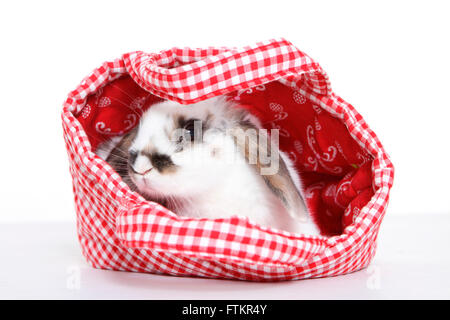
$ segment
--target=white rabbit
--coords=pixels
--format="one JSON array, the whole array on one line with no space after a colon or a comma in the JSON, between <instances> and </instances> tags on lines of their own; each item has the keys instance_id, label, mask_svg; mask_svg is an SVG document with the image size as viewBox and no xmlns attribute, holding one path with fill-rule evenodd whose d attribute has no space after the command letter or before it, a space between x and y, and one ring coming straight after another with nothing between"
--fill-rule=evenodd
<instances>
[{"instance_id":1,"label":"white rabbit","mask_svg":"<svg viewBox=\"0 0 450 320\"><path fill-rule=\"evenodd\" d=\"M285 153L279 151L273 137L260 130L259 121L247 111L222 98L215 98L190 105L183 105L170 101L165 101L154 105L142 115L139 125L119 142L106 159L130 187L150 200L159 202L180 216L215 218L226 218L234 215L246 216L252 221L261 225L303 234L319 234L318 230L309 217L306 207L300 195L302 190L299 177Z\"/></svg>"}]
</instances>

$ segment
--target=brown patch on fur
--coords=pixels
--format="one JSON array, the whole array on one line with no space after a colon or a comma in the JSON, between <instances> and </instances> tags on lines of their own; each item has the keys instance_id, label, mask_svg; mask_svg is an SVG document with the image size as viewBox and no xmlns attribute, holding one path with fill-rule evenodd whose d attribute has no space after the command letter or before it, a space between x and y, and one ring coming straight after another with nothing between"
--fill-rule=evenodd
<instances>
[{"instance_id":1,"label":"brown patch on fur","mask_svg":"<svg viewBox=\"0 0 450 320\"><path fill-rule=\"evenodd\" d=\"M172 173L176 171L176 166L168 155L162 154L155 152L149 153L145 151L144 151L140 153L143 154L141 155L148 157L153 167L159 171L161 173Z\"/></svg>"},{"instance_id":2,"label":"brown patch on fur","mask_svg":"<svg viewBox=\"0 0 450 320\"><path fill-rule=\"evenodd\" d=\"M174 129L180 128L184 128L186 120L186 118L182 115L178 115L177 117L176 115L176 120L174 120Z\"/></svg>"},{"instance_id":3,"label":"brown patch on fur","mask_svg":"<svg viewBox=\"0 0 450 320\"><path fill-rule=\"evenodd\" d=\"M240 110L232 115L236 120L236 124L231 131L236 145L245 159L256 171L261 176L265 183L275 196L279 198L287 209L294 213L302 212L304 206L303 201L290 175L286 164L279 153L279 150L271 150L271 139L264 131L260 132L258 127L250 121L249 114L244 110ZM261 163L261 153L272 159L274 151L278 154L279 164L278 170L275 174L265 175L261 174L263 168L270 168L271 163ZM267 150L260 150L261 147L259 139L266 139ZM257 150L256 154L251 154L250 150ZM245 135L245 141L242 136L243 132Z\"/></svg>"}]
</instances>

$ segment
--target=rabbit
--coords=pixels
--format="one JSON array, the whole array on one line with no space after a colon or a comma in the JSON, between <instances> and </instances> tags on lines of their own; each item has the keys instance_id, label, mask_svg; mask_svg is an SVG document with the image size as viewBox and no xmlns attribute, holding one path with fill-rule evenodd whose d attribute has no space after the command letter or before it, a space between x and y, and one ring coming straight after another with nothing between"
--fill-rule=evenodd
<instances>
[{"instance_id":1,"label":"rabbit","mask_svg":"<svg viewBox=\"0 0 450 320\"><path fill-rule=\"evenodd\" d=\"M232 216L246 216L254 223L290 232L314 235L320 234L316 226L310 217L301 196L302 188L299 177L287 155L279 150L272 136L262 130L258 119L245 109L224 97L217 97L189 105L184 105L168 100L153 105L143 114L137 127L123 137L99 148L111 150L105 159L130 187L148 200L158 202L180 216L203 218L226 218ZM271 159L262 159L261 155L265 155Z\"/></svg>"}]
</instances>

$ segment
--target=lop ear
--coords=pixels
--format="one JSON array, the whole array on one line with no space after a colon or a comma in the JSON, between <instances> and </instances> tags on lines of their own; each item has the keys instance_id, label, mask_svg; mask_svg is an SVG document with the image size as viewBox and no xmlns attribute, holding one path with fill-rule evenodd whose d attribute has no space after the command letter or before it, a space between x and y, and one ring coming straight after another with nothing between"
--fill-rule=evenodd
<instances>
[{"instance_id":1,"label":"lop ear","mask_svg":"<svg viewBox=\"0 0 450 320\"><path fill-rule=\"evenodd\" d=\"M285 156L279 151L278 136L276 131L272 131L271 135L267 135L267 130L261 129L259 122L256 118L244 111L240 115L239 119L231 131L237 148L244 157L247 163L253 167L257 174L261 176L265 183L273 194L280 199L283 204L292 217L298 219L308 219L305 205L294 181L289 169L291 164L284 159Z\"/></svg>"}]
</instances>

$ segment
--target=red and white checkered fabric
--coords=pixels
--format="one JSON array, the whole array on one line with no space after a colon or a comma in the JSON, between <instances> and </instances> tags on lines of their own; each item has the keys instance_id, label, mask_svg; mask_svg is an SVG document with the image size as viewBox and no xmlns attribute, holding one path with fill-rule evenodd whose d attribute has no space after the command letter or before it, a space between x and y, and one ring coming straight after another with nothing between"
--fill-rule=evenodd
<instances>
[{"instance_id":1,"label":"red and white checkered fabric","mask_svg":"<svg viewBox=\"0 0 450 320\"><path fill-rule=\"evenodd\" d=\"M375 253L377 233L388 203L389 192L393 182L393 166L378 139L355 109L332 92L327 77L318 64L283 38L260 43L243 49L213 48L203 49L175 48L155 54L140 52L129 53L114 61L105 63L85 79L67 98L62 113L64 136L70 161L77 215L78 234L84 256L96 268L177 275L250 280L254 281L300 279L338 275L361 269L368 265ZM309 100L342 121L355 141L374 158L372 168L375 194L341 235L332 237L296 235L256 225L242 217L222 219L199 219L179 217L160 205L147 202L137 194L132 192L111 167L93 153L88 137L75 116L80 112L90 94L124 74L129 74L140 86L154 95L187 104L274 81L293 87Z\"/></svg>"}]
</instances>

